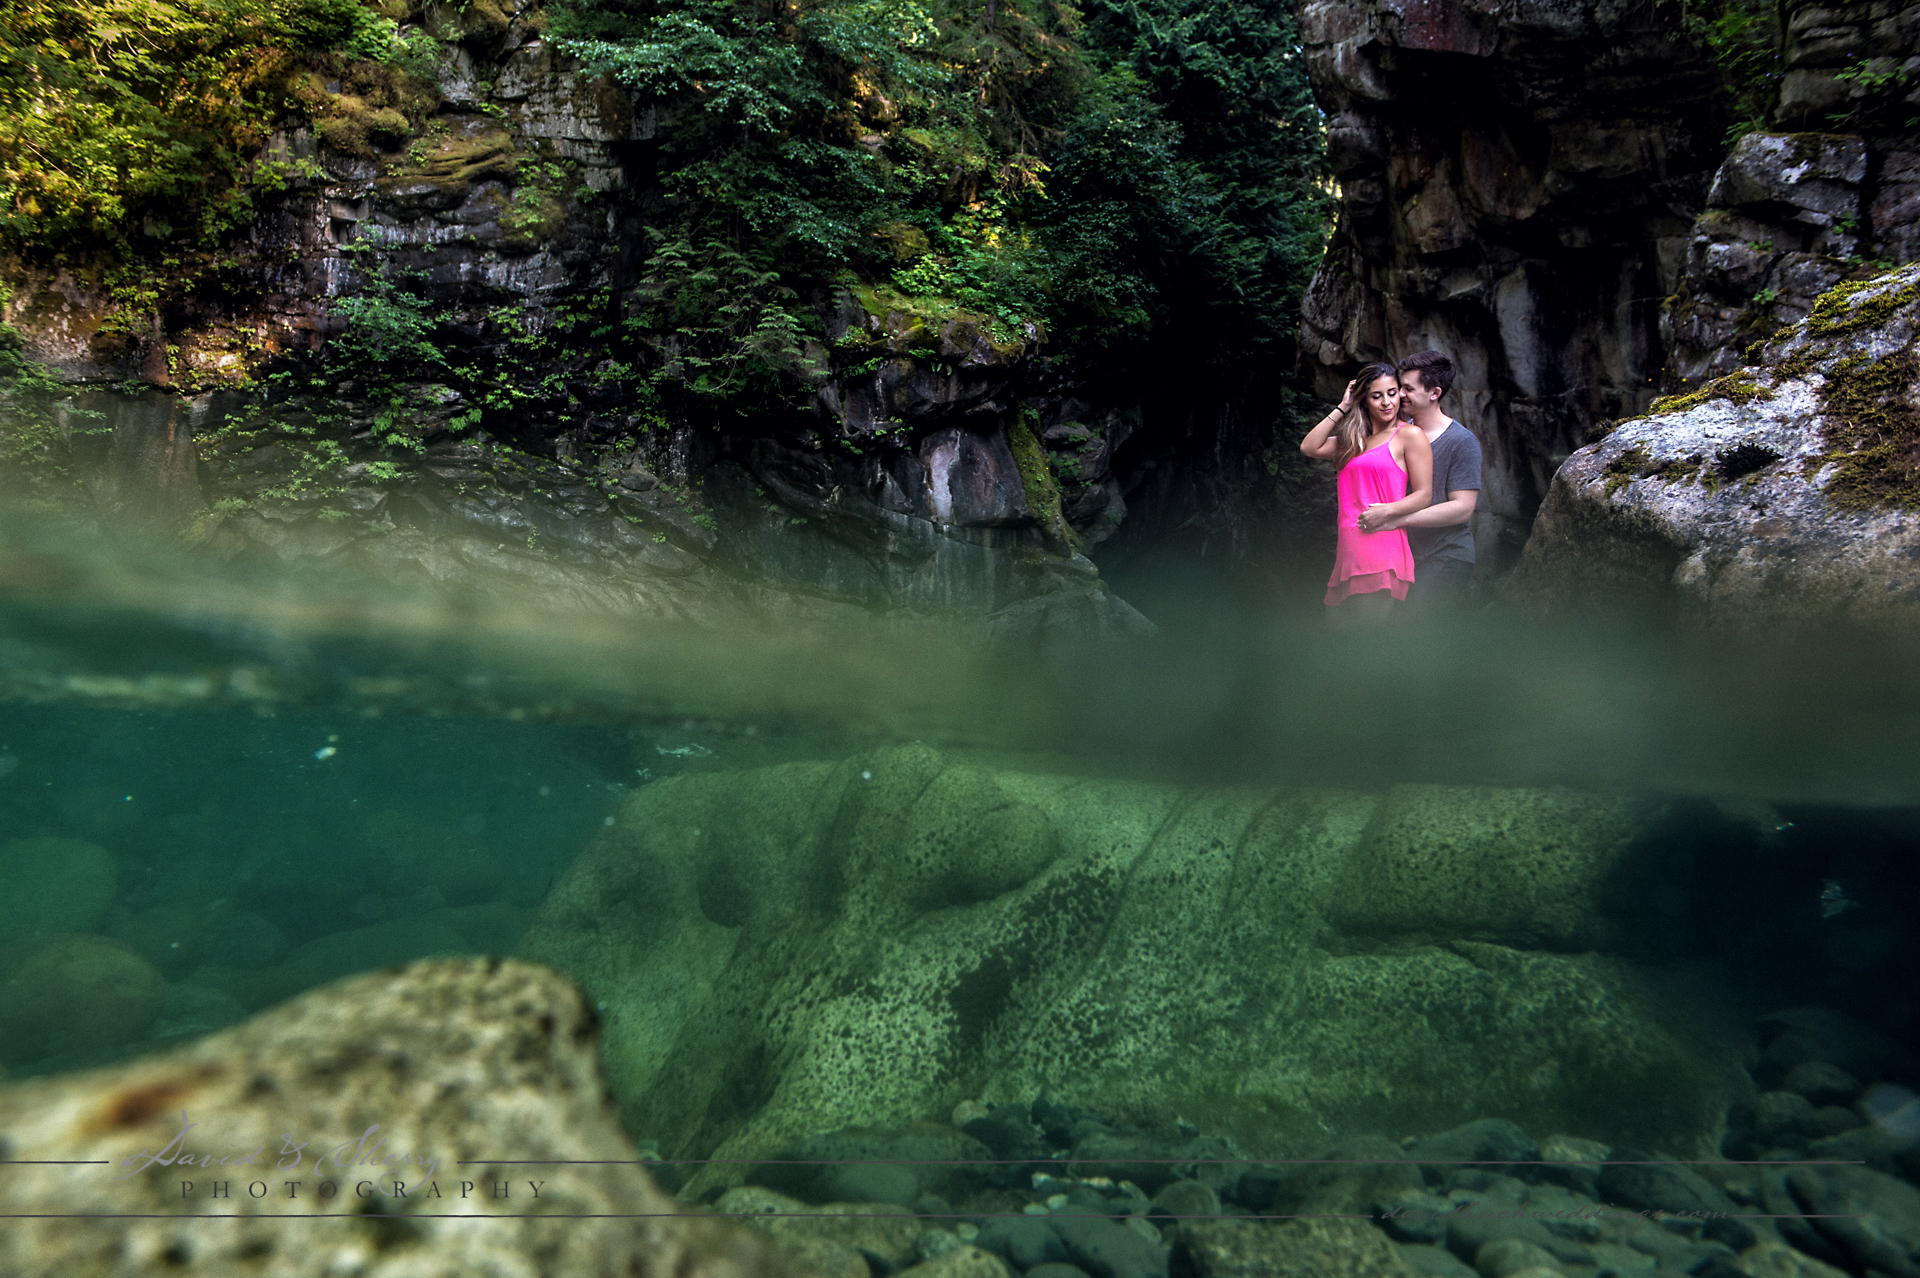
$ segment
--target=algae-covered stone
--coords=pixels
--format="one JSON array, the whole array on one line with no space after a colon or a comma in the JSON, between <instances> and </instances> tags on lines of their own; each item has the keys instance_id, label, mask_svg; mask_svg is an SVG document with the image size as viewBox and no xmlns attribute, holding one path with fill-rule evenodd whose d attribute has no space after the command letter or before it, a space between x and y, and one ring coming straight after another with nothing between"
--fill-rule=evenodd
<instances>
[{"instance_id":1,"label":"algae-covered stone","mask_svg":"<svg viewBox=\"0 0 1920 1278\"><path fill-rule=\"evenodd\" d=\"M1496 940L1519 946L1584 947L1605 945L1609 931L1596 896L1628 854L1634 834L1645 825L1650 805L1615 798L1530 790L1409 785L1394 789L1346 864L1333 900L1332 921L1346 932L1375 935L1419 935Z\"/></svg>"},{"instance_id":2,"label":"algae-covered stone","mask_svg":"<svg viewBox=\"0 0 1920 1278\"><path fill-rule=\"evenodd\" d=\"M104 936L58 934L42 937L0 953L0 1060L17 1066L49 1057L104 1052L138 1039L154 1021L163 1007L165 983L159 972L130 947Z\"/></svg>"},{"instance_id":3,"label":"algae-covered stone","mask_svg":"<svg viewBox=\"0 0 1920 1278\"><path fill-rule=\"evenodd\" d=\"M776 1239L781 1249L826 1274L849 1273L858 1278L869 1270L862 1253L873 1256L898 1269L916 1261L916 1243L925 1227L906 1207L887 1207L872 1203L830 1203L816 1207L761 1187L745 1186L728 1191L715 1204L715 1211L743 1219Z\"/></svg>"},{"instance_id":4,"label":"algae-covered stone","mask_svg":"<svg viewBox=\"0 0 1920 1278\"><path fill-rule=\"evenodd\" d=\"M1183 1224L1173 1234L1174 1271L1196 1278L1266 1278L1270 1275L1312 1274L1317 1278L1418 1278L1419 1272L1410 1266L1384 1234L1365 1223L1340 1219L1310 1219L1281 1223L1225 1221Z\"/></svg>"},{"instance_id":5,"label":"algae-covered stone","mask_svg":"<svg viewBox=\"0 0 1920 1278\"><path fill-rule=\"evenodd\" d=\"M0 926L0 946L41 933L89 933L97 930L114 896L118 882L114 859L100 846L76 839L46 837L9 840L0 846Z\"/></svg>"},{"instance_id":6,"label":"algae-covered stone","mask_svg":"<svg viewBox=\"0 0 1920 1278\"><path fill-rule=\"evenodd\" d=\"M1749 1091L1733 1054L1703 1044L1643 995L1631 967L1614 959L1516 948L1539 937L1562 945L1606 932L1594 912L1641 810L1605 801L1478 790L1408 790L1389 795L1209 791L998 770L911 745L844 761L675 778L638 790L548 896L519 951L571 974L606 1008L609 1075L629 1126L673 1157L768 1158L813 1134L864 1126L899 1130L973 1099L1002 1104L1052 1094L1115 1121L1171 1130L1175 1116L1253 1147L1315 1153L1332 1132L1434 1132L1495 1114L1529 1128L1709 1148L1725 1104ZM1419 897L1438 852L1419 843L1424 818L1481 885ZM742 1173L712 1167L687 1192L735 1183Z\"/></svg>"},{"instance_id":7,"label":"algae-covered stone","mask_svg":"<svg viewBox=\"0 0 1920 1278\"><path fill-rule=\"evenodd\" d=\"M12 1169L0 1182L0 1272L83 1278L175 1271L309 1278L350 1273L374 1278L448 1278L477 1274L539 1275L543 1278L741 1278L802 1273L753 1230L682 1209L653 1185L605 1098L592 1011L562 978L524 963L468 959L426 963L325 988L180 1050L119 1068L0 1087L0 1144L12 1159L62 1161Z\"/></svg>"}]
</instances>

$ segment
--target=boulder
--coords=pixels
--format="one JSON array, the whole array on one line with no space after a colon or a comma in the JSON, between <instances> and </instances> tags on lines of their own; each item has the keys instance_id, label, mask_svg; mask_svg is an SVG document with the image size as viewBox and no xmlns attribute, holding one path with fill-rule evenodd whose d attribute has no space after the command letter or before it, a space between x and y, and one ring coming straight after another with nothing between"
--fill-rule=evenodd
<instances>
[{"instance_id":1,"label":"boulder","mask_svg":"<svg viewBox=\"0 0 1920 1278\"><path fill-rule=\"evenodd\" d=\"M1411 846L1411 813L1428 812L1471 853L1485 882L1517 882L1556 838L1586 870L1541 880L1528 906L1566 937L1600 936L1592 878L1626 873L1610 850L1641 809L1467 790L1392 795L1204 790L1024 773L911 745L832 762L673 778L636 791L550 892L518 952L571 974L606 1010L609 1076L630 1128L673 1158L767 1159L841 1128L899 1131L968 1100L1007 1104L1046 1094L1151 1135L1076 1135L1075 1167L1132 1167L1158 1139L1168 1166L1146 1187L1212 1174L1233 1146L1174 1134L1175 1116L1273 1156L1317 1154L1334 1131L1442 1131L1496 1113L1530 1130L1711 1145L1727 1104L1751 1094L1733 1046L1711 1047L1650 1003L1630 965L1603 955L1528 948L1540 934L1474 879L1430 889L1446 906L1372 927L1344 896L1387 846ZM715 1165L687 1187L693 1195L737 1181L744 1173ZM899 1203L930 1187L900 1185L880 1195Z\"/></svg>"},{"instance_id":2,"label":"boulder","mask_svg":"<svg viewBox=\"0 0 1920 1278\"><path fill-rule=\"evenodd\" d=\"M1425 1271L1414 1268L1384 1234L1365 1223L1335 1218L1291 1221L1281 1224L1224 1220L1180 1225L1173 1234L1171 1271L1187 1278L1266 1278L1270 1275L1312 1274L1317 1278L1416 1278Z\"/></svg>"},{"instance_id":3,"label":"boulder","mask_svg":"<svg viewBox=\"0 0 1920 1278\"><path fill-rule=\"evenodd\" d=\"M0 958L0 1060L17 1067L51 1057L84 1057L113 1050L140 1038L160 1014L164 1001L165 980L152 965L125 944L102 936L55 934L19 946Z\"/></svg>"},{"instance_id":4,"label":"boulder","mask_svg":"<svg viewBox=\"0 0 1920 1278\"><path fill-rule=\"evenodd\" d=\"M1840 287L1821 295L1808 317L1766 345L1757 363L1691 394L1658 402L1654 413L1621 423L1601 440L1572 454L1558 471L1510 587L1513 598L1552 610L1611 610L1629 602L1687 624L1739 628L1840 621L1908 629L1920 620L1920 466L1912 459L1920 438L1920 411L1911 406L1920 381L1914 343L1920 320L1920 265Z\"/></svg>"},{"instance_id":5,"label":"boulder","mask_svg":"<svg viewBox=\"0 0 1920 1278\"><path fill-rule=\"evenodd\" d=\"M12 1159L63 1161L11 1171L0 1183L0 1211L12 1218L0 1242L0 1270L82 1278L173 1269L302 1278L350 1272L371 1278L502 1273L581 1278L668 1274L720 1278L798 1274L802 1271L751 1230L682 1208L654 1187L604 1096L594 1012L562 978L525 963L471 959L424 963L323 989L175 1052L102 1071L0 1087L0 1144Z\"/></svg>"}]
</instances>

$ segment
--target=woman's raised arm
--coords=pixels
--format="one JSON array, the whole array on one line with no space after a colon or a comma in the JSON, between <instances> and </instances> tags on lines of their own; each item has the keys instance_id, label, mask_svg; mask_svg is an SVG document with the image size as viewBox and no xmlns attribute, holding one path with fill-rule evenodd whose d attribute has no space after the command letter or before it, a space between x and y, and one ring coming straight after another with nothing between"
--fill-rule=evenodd
<instances>
[{"instance_id":1,"label":"woman's raised arm","mask_svg":"<svg viewBox=\"0 0 1920 1278\"><path fill-rule=\"evenodd\" d=\"M1350 410L1352 399L1357 387L1357 379L1348 384L1339 406L1320 421L1300 443L1300 451L1307 456L1321 460L1334 460L1338 455L1338 443L1331 434L1342 416Z\"/></svg>"}]
</instances>

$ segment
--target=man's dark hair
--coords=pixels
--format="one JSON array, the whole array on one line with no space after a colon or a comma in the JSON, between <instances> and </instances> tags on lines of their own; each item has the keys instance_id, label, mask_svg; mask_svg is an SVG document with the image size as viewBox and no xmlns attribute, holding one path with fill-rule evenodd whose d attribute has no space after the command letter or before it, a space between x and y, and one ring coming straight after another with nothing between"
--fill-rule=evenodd
<instances>
[{"instance_id":1,"label":"man's dark hair","mask_svg":"<svg viewBox=\"0 0 1920 1278\"><path fill-rule=\"evenodd\" d=\"M1438 388L1442 393L1442 398L1452 387L1455 375L1454 365L1450 358L1436 350L1426 350L1409 356L1399 362L1397 370L1401 375L1413 370L1419 373L1422 386L1428 389Z\"/></svg>"}]
</instances>

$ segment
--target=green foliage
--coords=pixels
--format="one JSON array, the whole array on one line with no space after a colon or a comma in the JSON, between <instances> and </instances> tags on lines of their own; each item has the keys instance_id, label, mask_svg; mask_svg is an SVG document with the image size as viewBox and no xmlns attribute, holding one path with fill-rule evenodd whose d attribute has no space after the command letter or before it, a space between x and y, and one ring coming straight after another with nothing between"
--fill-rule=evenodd
<instances>
[{"instance_id":1,"label":"green foliage","mask_svg":"<svg viewBox=\"0 0 1920 1278\"><path fill-rule=\"evenodd\" d=\"M1139 208L1151 216L1152 232L1135 236L1144 280L1155 294L1163 328L1192 329L1208 346L1263 356L1293 339L1300 296L1322 256L1335 212L1334 190L1325 157L1325 128L1307 79L1294 5L1284 0L1088 0L1087 45L1115 71L1131 71L1132 82L1109 75L1105 93L1090 98L1086 117L1089 154L1056 159L1056 169L1080 162L1079 183Z\"/></svg>"},{"instance_id":2,"label":"green foliage","mask_svg":"<svg viewBox=\"0 0 1920 1278\"><path fill-rule=\"evenodd\" d=\"M1880 133L1910 129L1920 126L1920 119L1906 100L1914 79L1902 63L1891 56L1872 57L1836 74L1834 79L1851 87L1853 98L1848 110L1829 114L1827 123L1835 129Z\"/></svg>"},{"instance_id":3,"label":"green foliage","mask_svg":"<svg viewBox=\"0 0 1920 1278\"><path fill-rule=\"evenodd\" d=\"M1766 127L1786 71L1783 43L1782 8L1775 0L1679 0L1678 11L1681 28L1707 50L1726 75L1730 108L1735 121L1726 134L1725 144L1730 146L1741 137Z\"/></svg>"},{"instance_id":4,"label":"green foliage","mask_svg":"<svg viewBox=\"0 0 1920 1278\"><path fill-rule=\"evenodd\" d=\"M659 392L748 407L805 390L824 368L808 353L819 326L814 300L845 284L891 287L914 313L983 317L997 342L1035 331L1080 344L1178 338L1246 354L1284 345L1295 327L1298 297L1323 248L1332 208L1321 121L1308 90L1290 3L1280 0L1094 0L1087 12L1055 0L798 0L780 7L755 0L565 0L552 25L561 47L655 102L665 205L644 292L653 305L633 321L650 351Z\"/></svg>"},{"instance_id":5,"label":"green foliage","mask_svg":"<svg viewBox=\"0 0 1920 1278\"><path fill-rule=\"evenodd\" d=\"M256 190L284 184L287 165L254 172L254 161L275 120L292 102L302 57L312 52L342 45L362 56L420 69L432 63L419 35L403 39L393 21L349 0L16 0L0 8L0 243L18 250L115 249L168 241L179 235L213 238L251 218Z\"/></svg>"}]
</instances>

